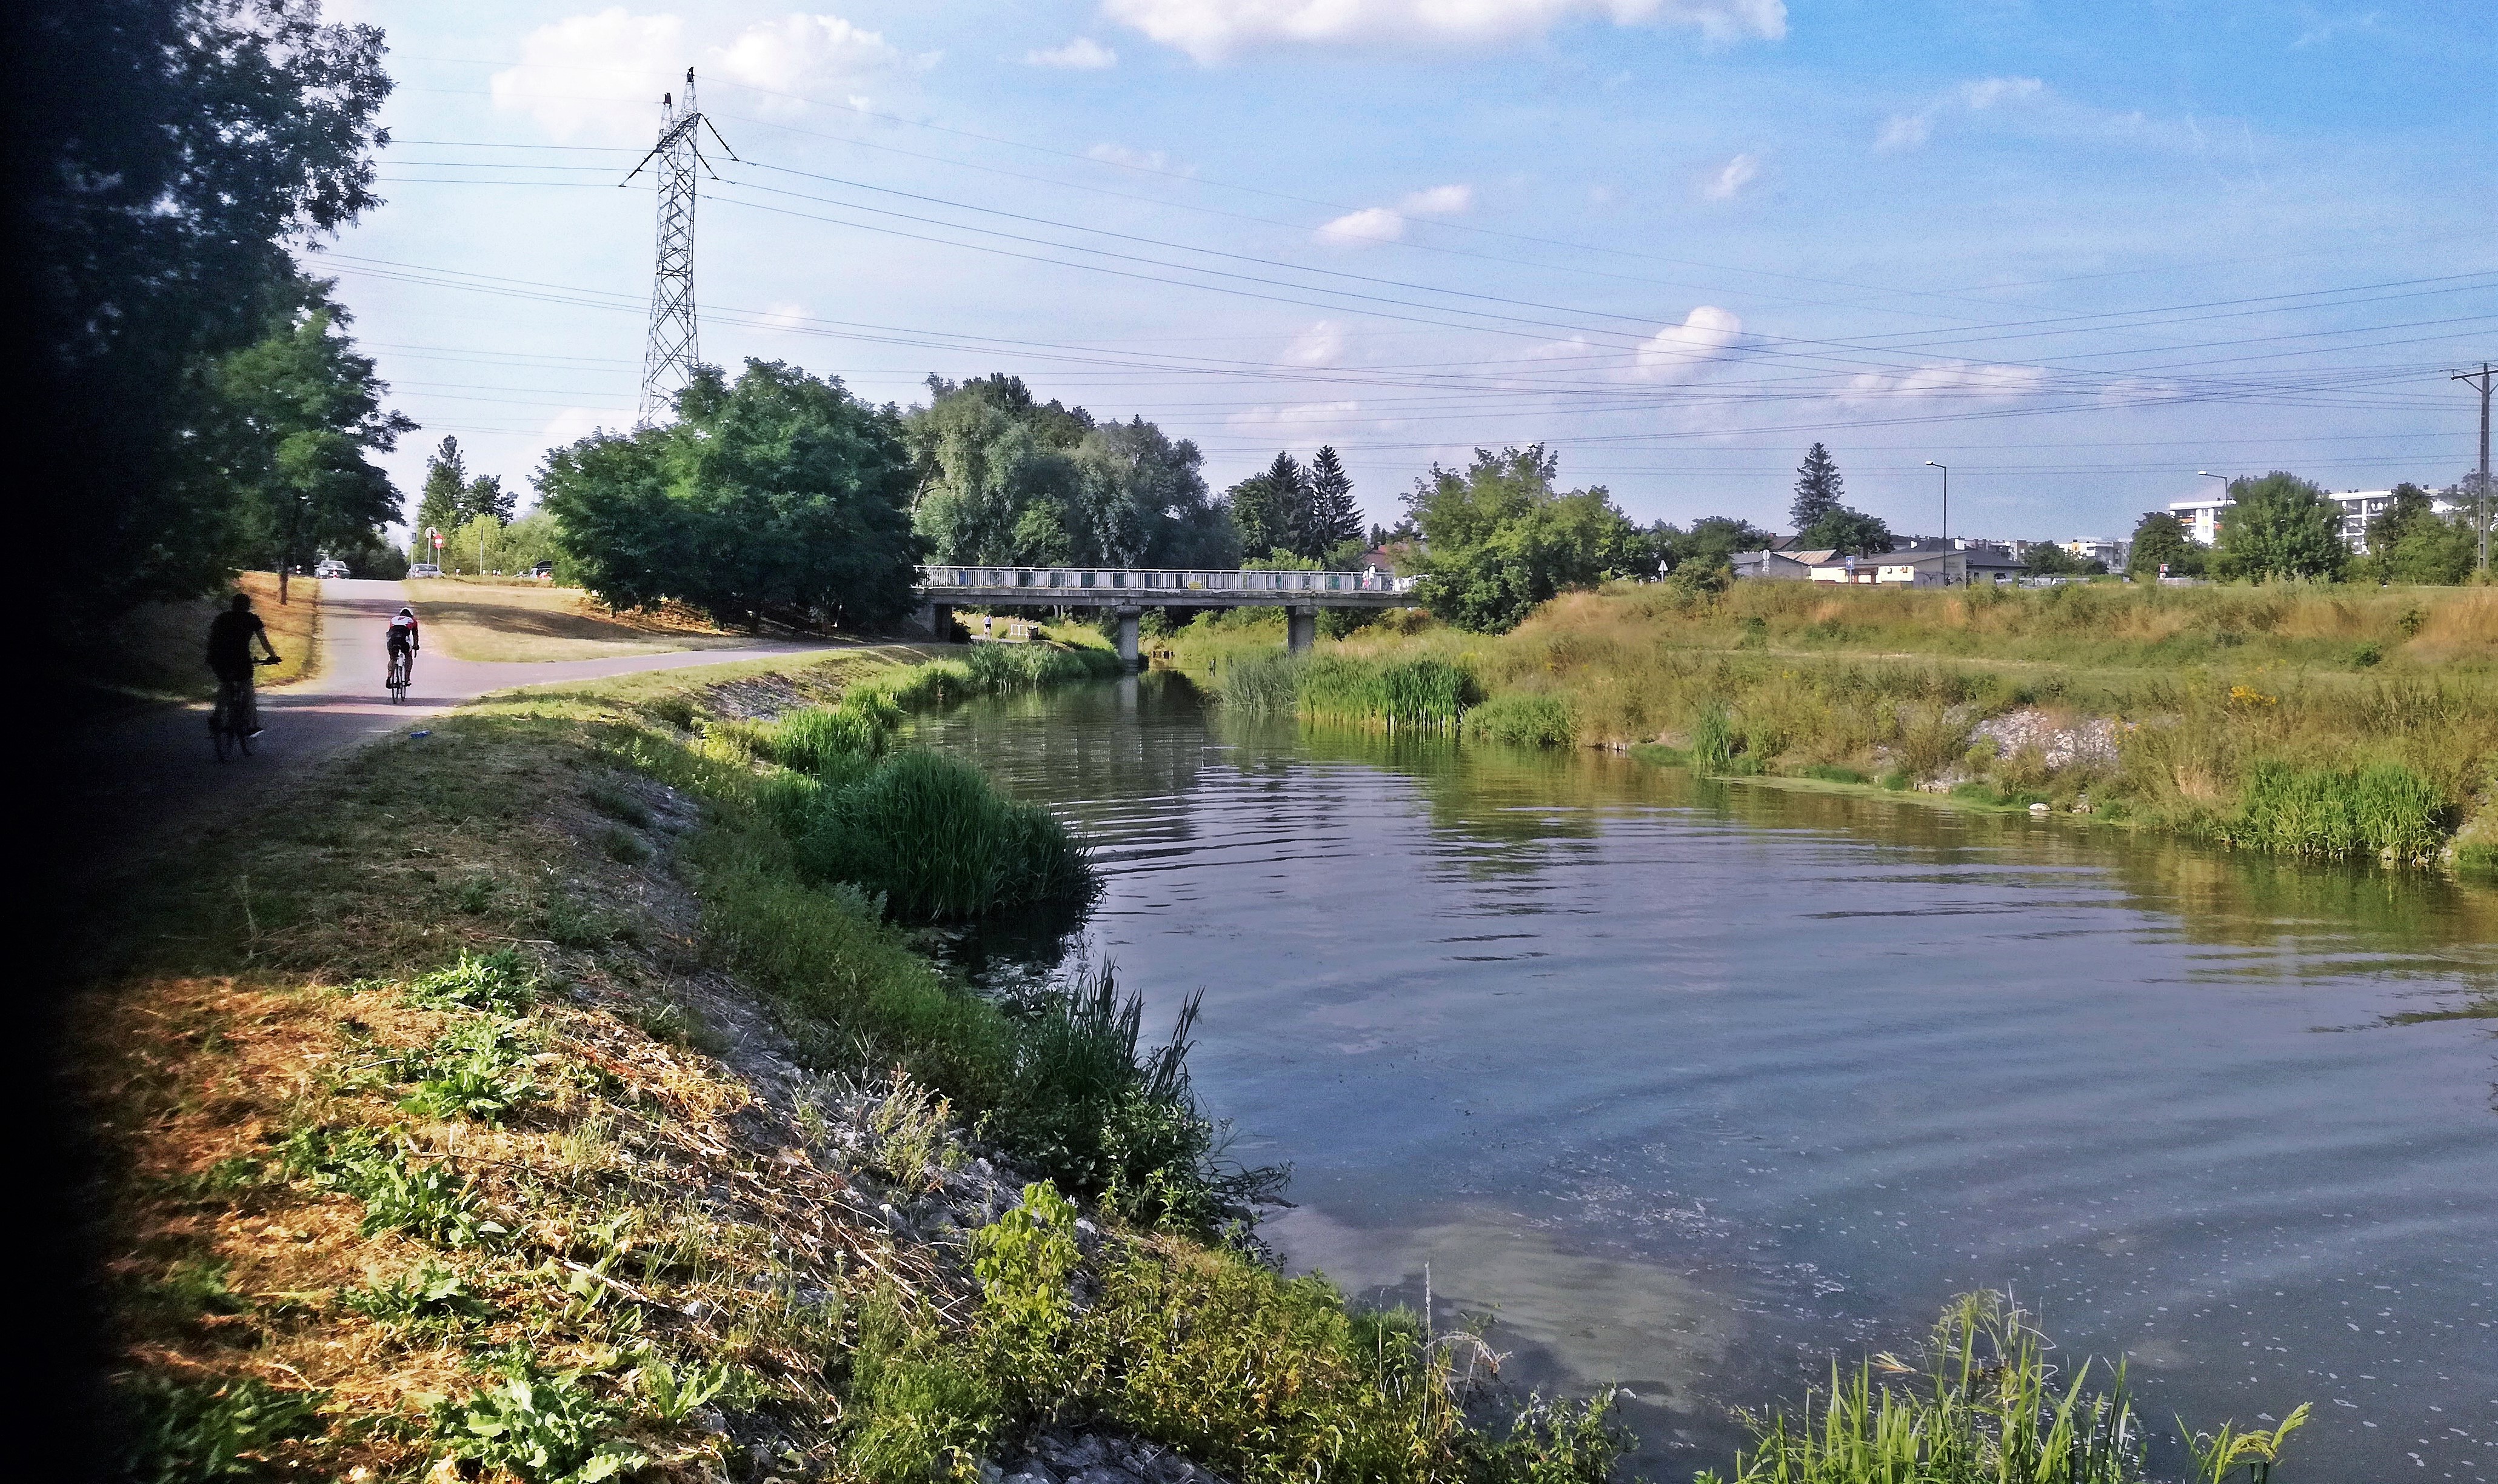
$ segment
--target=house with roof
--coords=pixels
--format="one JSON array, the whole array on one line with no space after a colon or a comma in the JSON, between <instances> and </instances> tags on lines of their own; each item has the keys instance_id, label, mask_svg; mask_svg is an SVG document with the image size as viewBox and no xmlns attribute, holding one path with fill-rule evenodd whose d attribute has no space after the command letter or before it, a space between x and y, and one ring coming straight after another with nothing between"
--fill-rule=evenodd
<instances>
[{"instance_id":1,"label":"house with roof","mask_svg":"<svg viewBox=\"0 0 2498 1484\"><path fill-rule=\"evenodd\" d=\"M1766 550L1732 553L1728 559L1737 579L1785 581L1809 581L1811 569L1792 553L1776 550Z\"/></svg>"}]
</instances>

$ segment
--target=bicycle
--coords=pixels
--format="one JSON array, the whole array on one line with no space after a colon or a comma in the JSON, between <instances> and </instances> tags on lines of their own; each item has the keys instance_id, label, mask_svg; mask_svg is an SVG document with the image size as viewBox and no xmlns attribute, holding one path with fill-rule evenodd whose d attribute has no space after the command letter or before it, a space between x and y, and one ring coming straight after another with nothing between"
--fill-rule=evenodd
<instances>
[{"instance_id":1,"label":"bicycle","mask_svg":"<svg viewBox=\"0 0 2498 1484\"><path fill-rule=\"evenodd\" d=\"M246 757L254 751L248 722L253 721L252 680L247 677L232 679L221 679L208 721L215 758L220 763L228 762L238 749ZM253 660L255 666L279 663L275 657L264 657Z\"/></svg>"},{"instance_id":2,"label":"bicycle","mask_svg":"<svg viewBox=\"0 0 2498 1484\"><path fill-rule=\"evenodd\" d=\"M390 653L386 685L393 704L400 704L404 702L410 680L411 655L406 649L395 648Z\"/></svg>"}]
</instances>

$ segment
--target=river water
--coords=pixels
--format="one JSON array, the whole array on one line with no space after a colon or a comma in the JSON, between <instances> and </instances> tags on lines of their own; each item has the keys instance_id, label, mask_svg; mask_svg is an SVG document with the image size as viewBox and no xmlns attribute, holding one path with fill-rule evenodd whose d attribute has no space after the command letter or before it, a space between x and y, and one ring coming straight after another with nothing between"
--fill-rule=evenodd
<instances>
[{"instance_id":1,"label":"river water","mask_svg":"<svg viewBox=\"0 0 2498 1484\"><path fill-rule=\"evenodd\" d=\"M1839 1358L1913 1345L1948 1296L1979 1285L2010 1289L2062 1343L2061 1364L2122 1355L2148 1418L2248 1422L2312 1401L2317 1411L2279 1480L2498 1479L2498 1102L2491 1020L2456 1017L2498 984L2498 894L2370 869L2299 867L2053 822L1958 813L1889 801L1708 782L1609 754L1536 754L1226 717L1176 676L973 705L920 721L919 732L1073 821L1095 843L1108 891L1085 923L995 931L953 952L983 979L1066 971L1077 955L1108 956L1164 1026L1187 993L1205 992L1193 1073L1207 1110L1234 1121L1241 1159L1292 1162L1291 1208L1263 1228L1286 1258L1377 1301L1430 1301L1437 1321L1487 1316L1508 1379L1546 1389L1627 1385L1640 1471L1661 1482L1727 1464L1743 1436L1729 1409L1797 1397Z\"/></svg>"}]
</instances>

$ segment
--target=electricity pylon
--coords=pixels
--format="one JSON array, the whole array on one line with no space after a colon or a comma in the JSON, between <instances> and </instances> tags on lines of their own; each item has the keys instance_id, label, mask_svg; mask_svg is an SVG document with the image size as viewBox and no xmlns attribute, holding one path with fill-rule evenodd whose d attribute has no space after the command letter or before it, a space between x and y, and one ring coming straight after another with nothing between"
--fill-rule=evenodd
<instances>
[{"instance_id":1,"label":"electricity pylon","mask_svg":"<svg viewBox=\"0 0 2498 1484\"><path fill-rule=\"evenodd\" d=\"M698 172L720 178L700 153L699 136L706 128L733 161L738 157L696 108L694 75L690 67L686 74L683 104L663 93L661 130L653 148L621 184L626 184L657 160L657 222L655 277L646 346L638 422L648 426L669 407L674 392L689 380L699 358L693 273L693 247Z\"/></svg>"}]
</instances>

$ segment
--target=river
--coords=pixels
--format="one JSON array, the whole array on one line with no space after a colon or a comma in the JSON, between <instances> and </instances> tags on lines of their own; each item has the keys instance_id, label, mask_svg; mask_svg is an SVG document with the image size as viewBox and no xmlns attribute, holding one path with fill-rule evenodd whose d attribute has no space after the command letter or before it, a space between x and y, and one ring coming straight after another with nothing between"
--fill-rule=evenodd
<instances>
[{"instance_id":1,"label":"river","mask_svg":"<svg viewBox=\"0 0 2498 1484\"><path fill-rule=\"evenodd\" d=\"M2498 1113L2491 1021L2457 1015L2498 985L2498 893L2370 868L2309 868L2050 821L1963 813L1876 799L1710 782L1602 752L1532 753L1226 717L1176 675L976 704L919 721L920 738L976 759L1015 795L1048 805L1093 840L1108 891L1083 925L1000 931L954 945L957 962L992 982L1106 955L1164 1026L1187 993L1205 991L1193 1072L1203 1104L1235 1123L1237 1157L1293 1164L1292 1201L1263 1231L1295 1269L1319 1269L1366 1299L1431 1304L1437 1323L1487 1317L1509 1380L1549 1390L1621 1382L1651 1479L1727 1465L1744 1435L1728 1409L1798 1397L1839 1358L1912 1346L1949 1295L1982 1285L2011 1290L2062 1343L2061 1364L2123 1355L2147 1418L2247 1422L2315 1404L2280 1480L2498 1479Z\"/></svg>"}]
</instances>

